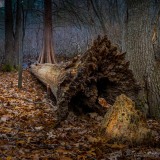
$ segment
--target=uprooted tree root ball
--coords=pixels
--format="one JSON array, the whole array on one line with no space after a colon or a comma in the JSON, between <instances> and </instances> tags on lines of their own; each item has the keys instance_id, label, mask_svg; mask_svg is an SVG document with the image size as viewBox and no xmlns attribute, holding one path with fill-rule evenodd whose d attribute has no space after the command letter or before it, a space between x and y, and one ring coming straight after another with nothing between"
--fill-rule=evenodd
<instances>
[{"instance_id":1,"label":"uprooted tree root ball","mask_svg":"<svg viewBox=\"0 0 160 160\"><path fill-rule=\"evenodd\" d=\"M136 101L139 90L140 89L135 80L133 76L132 72L129 68L129 62L125 60L125 54L118 51L116 46L112 45L110 41L105 35L102 39L99 35L98 37L94 42L91 48L89 49L83 54L74 58L70 61L63 65L41 64L31 65L31 72L41 81L45 84L50 86L51 89L56 98L57 103L58 107L58 123L63 119L65 119L68 113L68 110L72 110L79 113L82 112L89 112L93 111L97 112L102 115L104 115L106 111L106 108L101 106L98 102L98 98L104 98L109 104L113 104L117 96L123 93L130 97Z\"/></svg>"}]
</instances>

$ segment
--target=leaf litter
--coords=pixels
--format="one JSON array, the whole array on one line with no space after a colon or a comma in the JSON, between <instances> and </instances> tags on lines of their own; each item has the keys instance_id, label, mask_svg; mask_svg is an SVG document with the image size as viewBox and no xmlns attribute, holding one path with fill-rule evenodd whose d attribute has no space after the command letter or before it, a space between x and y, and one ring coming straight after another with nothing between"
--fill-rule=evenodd
<instances>
[{"instance_id":1,"label":"leaf litter","mask_svg":"<svg viewBox=\"0 0 160 160\"><path fill-rule=\"evenodd\" d=\"M0 160L25 160L25 159L42 160L105 160L132 159L130 160L139 159L144 159L148 160L155 159L160 159L160 149L158 146L152 147L146 146L132 147L128 147L121 144L109 144L101 138L97 136L97 132L100 128L103 117L100 116L96 113L91 113L87 115L76 116L71 112L66 120L62 122L60 127L56 129L53 128L56 118L56 110L57 108L51 100L47 97L46 88L34 77L26 69L23 73L23 86L21 90L17 88L17 72L7 73L0 73L1 77L0 78ZM160 142L160 123L154 120L148 120L148 125L155 131L157 142Z\"/></svg>"}]
</instances>

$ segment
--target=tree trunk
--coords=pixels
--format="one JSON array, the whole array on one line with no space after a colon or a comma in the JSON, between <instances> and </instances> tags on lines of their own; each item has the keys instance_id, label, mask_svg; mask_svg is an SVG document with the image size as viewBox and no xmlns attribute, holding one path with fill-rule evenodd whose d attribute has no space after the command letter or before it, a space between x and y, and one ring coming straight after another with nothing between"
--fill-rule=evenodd
<instances>
[{"instance_id":1,"label":"tree trunk","mask_svg":"<svg viewBox=\"0 0 160 160\"><path fill-rule=\"evenodd\" d=\"M15 51L16 59L16 63L18 66L18 88L21 88L22 86L22 71L23 55L23 48L22 50L23 46L22 48L23 44L23 26L22 24L23 20L22 16L23 18L22 13L22 5L21 0L17 0L16 18L16 25L15 40Z\"/></svg>"},{"instance_id":2,"label":"tree trunk","mask_svg":"<svg viewBox=\"0 0 160 160\"><path fill-rule=\"evenodd\" d=\"M125 53L120 53L115 46L111 45L111 43L105 35L104 39L99 36L90 49L80 56L75 57L71 62L69 62L63 66L54 65L50 64L39 64L31 66L31 72L46 85L50 87L56 99L58 107L58 122L66 118L68 110L72 110L77 113L86 112L90 112L95 111L104 116L106 109L101 106L101 100L105 99L111 106L114 102L116 97L122 93L127 95L136 101L139 88L135 81L133 77L132 71L128 69L129 65L129 62L125 61Z\"/></svg>"},{"instance_id":3,"label":"tree trunk","mask_svg":"<svg viewBox=\"0 0 160 160\"><path fill-rule=\"evenodd\" d=\"M156 61L153 49L152 41L151 16L150 8L151 6L151 0L133 0L135 1L130 0L126 0L128 9L127 31L126 33L127 37L127 41L126 45L127 51L127 58L131 63L130 67L133 71L135 77L140 84L143 90L142 89L141 95L140 93L142 105L146 107L145 109L151 117L158 118L160 118L160 66L159 62Z\"/></svg>"},{"instance_id":4,"label":"tree trunk","mask_svg":"<svg viewBox=\"0 0 160 160\"><path fill-rule=\"evenodd\" d=\"M22 34L21 36L22 24L22 7L21 0L17 0L16 7L16 18L15 33L15 42L14 40L15 44L14 42L15 47L14 45L15 50L13 51L15 51L16 61L16 66L18 66L19 60L19 45L21 45L22 37L21 39Z\"/></svg>"},{"instance_id":5,"label":"tree trunk","mask_svg":"<svg viewBox=\"0 0 160 160\"><path fill-rule=\"evenodd\" d=\"M44 35L43 48L38 60L39 63L56 63L55 58L55 56L53 48L52 31L52 0L44 0L44 12L45 10L44 17Z\"/></svg>"},{"instance_id":6,"label":"tree trunk","mask_svg":"<svg viewBox=\"0 0 160 160\"><path fill-rule=\"evenodd\" d=\"M15 58L14 53L14 44L13 29L13 20L12 5L12 0L5 0L5 65L8 65L12 67L14 66L14 62Z\"/></svg>"}]
</instances>

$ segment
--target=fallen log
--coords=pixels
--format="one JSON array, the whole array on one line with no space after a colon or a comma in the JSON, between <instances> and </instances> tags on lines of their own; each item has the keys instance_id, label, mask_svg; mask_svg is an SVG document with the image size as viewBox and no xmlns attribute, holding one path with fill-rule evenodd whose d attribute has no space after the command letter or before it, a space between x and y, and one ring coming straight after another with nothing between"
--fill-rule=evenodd
<instances>
[{"instance_id":1,"label":"fallen log","mask_svg":"<svg viewBox=\"0 0 160 160\"><path fill-rule=\"evenodd\" d=\"M129 62L125 60L125 54L118 51L116 46L112 45L110 41L105 35L102 39L99 35L98 37L94 42L91 48L89 49L83 54L74 58L69 62L63 65L49 64L43 64L31 65L31 72L41 81L46 85L50 86L51 90L55 97L58 108L58 122L66 118L69 110L71 110L77 113L86 112L97 112L102 115L104 115L106 111L106 108L101 106L102 105L98 103L100 98L104 98L109 104L113 104L117 96L123 93L130 97L131 99L136 101L137 95L140 89L135 80L133 76L132 72L129 68Z\"/></svg>"}]
</instances>

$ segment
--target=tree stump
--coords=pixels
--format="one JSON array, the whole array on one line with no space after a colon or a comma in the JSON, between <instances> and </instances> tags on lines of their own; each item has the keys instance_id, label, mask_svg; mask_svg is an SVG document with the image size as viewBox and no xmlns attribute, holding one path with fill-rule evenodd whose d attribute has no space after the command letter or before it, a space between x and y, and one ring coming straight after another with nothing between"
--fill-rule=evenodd
<instances>
[{"instance_id":1,"label":"tree stump","mask_svg":"<svg viewBox=\"0 0 160 160\"><path fill-rule=\"evenodd\" d=\"M117 47L111 44L110 40L105 35L102 39L99 35L98 37L94 42L91 48L87 50L83 55L77 56L68 62L63 65L43 64L31 65L31 72L41 81L46 85L49 85L56 99L58 107L58 122L66 118L69 110L71 110L77 113L86 112L97 112L102 115L106 114L106 109L99 104L98 101L99 98L104 98L108 103L112 105L115 101L116 97L123 93L131 98L136 101L139 90L140 89L135 80L133 76L132 72L129 68L129 62L125 60L125 54L127 53L122 53L117 50Z\"/></svg>"},{"instance_id":2,"label":"tree stump","mask_svg":"<svg viewBox=\"0 0 160 160\"><path fill-rule=\"evenodd\" d=\"M129 98L123 94L116 98L116 100L113 106L109 109L104 118L102 125L102 135L105 134L105 137L110 140L108 141L111 143L116 143L132 145L140 144L149 143L153 141L153 137L152 133L147 124L147 122L141 112L135 109L135 102L134 102Z\"/></svg>"}]
</instances>

